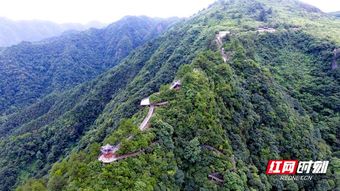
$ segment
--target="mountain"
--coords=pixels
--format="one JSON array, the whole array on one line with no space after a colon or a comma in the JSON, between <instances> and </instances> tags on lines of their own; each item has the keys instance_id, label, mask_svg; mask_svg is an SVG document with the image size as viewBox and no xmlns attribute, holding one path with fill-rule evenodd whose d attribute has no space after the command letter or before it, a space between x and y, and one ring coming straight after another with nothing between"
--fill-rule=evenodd
<instances>
[{"instance_id":1,"label":"mountain","mask_svg":"<svg viewBox=\"0 0 340 191\"><path fill-rule=\"evenodd\" d=\"M82 31L93 27L96 28L100 28L105 25L97 22L91 22L85 25L68 23L69 24L59 24L47 21L32 20L22 21L15 21L5 18L0 18L0 24L1 28L0 35L0 47L5 47L17 44L23 41L39 41L51 37L58 36L67 31Z\"/></svg>"},{"instance_id":2,"label":"mountain","mask_svg":"<svg viewBox=\"0 0 340 191\"><path fill-rule=\"evenodd\" d=\"M340 18L340 11L336 11L338 12L333 12L329 13L329 14L338 18Z\"/></svg>"},{"instance_id":3,"label":"mountain","mask_svg":"<svg viewBox=\"0 0 340 191\"><path fill-rule=\"evenodd\" d=\"M158 35L162 33L172 21L167 21L159 19L152 19L145 17L126 17L121 20L108 26L103 29L92 29L79 33L72 33L34 43L25 42L5 49L0 53L0 92L2 96L0 100L0 112L2 115L12 113L22 107L33 103L40 98L54 91L62 91L81 83L92 79L108 69L114 66L127 56L132 50Z\"/></svg>"},{"instance_id":4,"label":"mountain","mask_svg":"<svg viewBox=\"0 0 340 191\"><path fill-rule=\"evenodd\" d=\"M108 190L336 190L339 186L340 144L338 133L340 102L338 55L340 28L339 21L311 6L292 0L285 1L277 0L220 0L196 14L171 26L161 35L146 42L113 67L99 76L61 93L49 94L35 103L4 118L0 129L8 128L0 142L0 190ZM265 174L267 164L270 159L330 161L327 174L313 177L313 181L281 181L278 177ZM101 146L107 144L116 145L115 157L120 160L105 165L98 161ZM141 107L139 102L147 96L157 106ZM175 81L180 82L180 88L171 88L170 84ZM139 124L151 117L146 126Z\"/></svg>"}]
</instances>

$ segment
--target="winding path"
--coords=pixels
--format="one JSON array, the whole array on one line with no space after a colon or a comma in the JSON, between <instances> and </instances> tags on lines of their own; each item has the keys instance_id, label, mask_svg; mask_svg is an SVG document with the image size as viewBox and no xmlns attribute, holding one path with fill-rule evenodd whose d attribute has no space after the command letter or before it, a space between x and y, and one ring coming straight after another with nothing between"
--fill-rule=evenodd
<instances>
[{"instance_id":1,"label":"winding path","mask_svg":"<svg viewBox=\"0 0 340 191\"><path fill-rule=\"evenodd\" d=\"M230 34L229 31L220 31L220 32L216 34L215 40L217 44L218 48L219 50L220 48L220 52L224 62L226 62L228 60L228 56L225 52L224 48L222 47L223 43L223 38L228 34Z\"/></svg>"},{"instance_id":2,"label":"winding path","mask_svg":"<svg viewBox=\"0 0 340 191\"><path fill-rule=\"evenodd\" d=\"M334 49L333 54L334 52L332 66L332 70L336 70L334 69L338 68L337 61L336 62L338 55L339 52L340 54L340 49Z\"/></svg>"},{"instance_id":3,"label":"winding path","mask_svg":"<svg viewBox=\"0 0 340 191\"><path fill-rule=\"evenodd\" d=\"M115 161L124 159L130 157L136 156L143 152L145 150L141 150L136 152L130 153L123 155L116 156L115 154L121 147L121 143L117 143L119 144L115 145L112 151L112 153L114 157L109 159L106 159L101 156L100 155L99 160L105 163L110 163ZM155 106L161 106L166 104L169 102L164 102L156 104L151 104L149 108L149 111L147 115L144 119L142 123L139 125L139 129L142 131L144 131L148 126L150 120L154 112L155 108ZM131 140L133 137L133 135L131 135L126 139Z\"/></svg>"},{"instance_id":4,"label":"winding path","mask_svg":"<svg viewBox=\"0 0 340 191\"><path fill-rule=\"evenodd\" d=\"M209 150L215 151L217 153L221 155L223 155L225 154L221 151L209 145L204 145L206 144L200 146Z\"/></svg>"},{"instance_id":5,"label":"winding path","mask_svg":"<svg viewBox=\"0 0 340 191\"><path fill-rule=\"evenodd\" d=\"M208 177L215 181L220 183L224 183L224 180L221 179L217 177L213 174L209 174Z\"/></svg>"},{"instance_id":6,"label":"winding path","mask_svg":"<svg viewBox=\"0 0 340 191\"><path fill-rule=\"evenodd\" d=\"M225 64L228 59L228 57L226 53L225 52L224 48L221 48L221 55L223 59L224 63L225 61Z\"/></svg>"},{"instance_id":7,"label":"winding path","mask_svg":"<svg viewBox=\"0 0 340 191\"><path fill-rule=\"evenodd\" d=\"M140 154L145 151L143 150L141 150L136 152L125 154L126 155L121 155L115 158L115 161L121 160L127 158L139 155Z\"/></svg>"},{"instance_id":8,"label":"winding path","mask_svg":"<svg viewBox=\"0 0 340 191\"><path fill-rule=\"evenodd\" d=\"M143 131L146 129L150 119L151 119L152 116L154 112L155 106L156 105L150 105L148 114L147 115L144 119L142 123L140 124L139 128L142 132Z\"/></svg>"}]
</instances>

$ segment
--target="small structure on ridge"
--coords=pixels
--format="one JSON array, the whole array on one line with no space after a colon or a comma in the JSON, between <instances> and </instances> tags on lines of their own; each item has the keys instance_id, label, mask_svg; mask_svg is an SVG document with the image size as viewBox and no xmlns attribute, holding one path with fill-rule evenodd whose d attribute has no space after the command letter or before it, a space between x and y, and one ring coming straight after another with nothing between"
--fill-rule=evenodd
<instances>
[{"instance_id":1,"label":"small structure on ridge","mask_svg":"<svg viewBox=\"0 0 340 191\"><path fill-rule=\"evenodd\" d=\"M223 43L223 39L229 34L231 33L228 31L219 31L216 35L216 41L219 49L221 47Z\"/></svg>"},{"instance_id":2,"label":"small structure on ridge","mask_svg":"<svg viewBox=\"0 0 340 191\"><path fill-rule=\"evenodd\" d=\"M110 163L116 160L116 157L114 153L115 149L115 147L111 145L107 144L107 145L101 147L101 154L99 158L97 159L100 161L104 163Z\"/></svg>"},{"instance_id":3,"label":"small structure on ridge","mask_svg":"<svg viewBox=\"0 0 340 191\"><path fill-rule=\"evenodd\" d=\"M151 105L150 102L150 98L148 97L143 99L142 98L140 105L143 106L147 106Z\"/></svg>"},{"instance_id":4,"label":"small structure on ridge","mask_svg":"<svg viewBox=\"0 0 340 191\"><path fill-rule=\"evenodd\" d=\"M174 82L173 82L170 87L170 89L172 89L179 90L181 87L181 82L182 81L178 80Z\"/></svg>"},{"instance_id":5,"label":"small structure on ridge","mask_svg":"<svg viewBox=\"0 0 340 191\"><path fill-rule=\"evenodd\" d=\"M218 36L219 34L220 38L223 38L226 37L229 33L230 35L230 31L219 31Z\"/></svg>"}]
</instances>

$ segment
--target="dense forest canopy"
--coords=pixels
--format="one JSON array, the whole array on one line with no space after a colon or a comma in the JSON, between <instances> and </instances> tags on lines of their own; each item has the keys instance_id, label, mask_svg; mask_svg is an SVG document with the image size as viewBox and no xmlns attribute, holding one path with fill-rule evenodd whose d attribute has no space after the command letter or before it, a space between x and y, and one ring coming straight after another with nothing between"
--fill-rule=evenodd
<instances>
[{"instance_id":1,"label":"dense forest canopy","mask_svg":"<svg viewBox=\"0 0 340 191\"><path fill-rule=\"evenodd\" d=\"M162 20L143 17L136 17L128 16L119 21L110 25L103 29L91 29L84 32L67 34L57 37L34 43L26 42L4 49L0 54L0 91L1 95L0 104L0 114L3 115L17 111L22 107L33 103L40 98L50 93L63 91L75 86L83 82L93 79L103 72L114 66L125 58L131 51L165 31L170 24L177 19Z\"/></svg>"},{"instance_id":2,"label":"dense forest canopy","mask_svg":"<svg viewBox=\"0 0 340 191\"><path fill-rule=\"evenodd\" d=\"M0 118L0 190L144 190L336 190L340 188L340 141L339 137L340 107L340 67L332 67L340 62L337 52L340 46L340 21L316 8L294 0L220 0L189 18L166 27L174 21L168 20L163 33L146 39L134 39L136 35L126 39L120 38L109 46L102 46L99 54L90 51L89 44L83 44L78 52L70 52L65 56L102 55L102 64L107 63L107 71L87 79L66 90L55 91L59 86L51 86L53 91L40 95L40 99L25 107L17 105L19 109L7 110L13 113ZM264 174L269 159L281 159L330 161L327 174L314 177L312 181L280 181L277 177ZM120 147L116 154L120 156L133 156L105 165L98 161L101 145L119 143ZM152 103L167 103L156 107L146 130L141 132L138 128L148 112L148 108L139 106L141 100L149 96ZM137 48L125 47L110 49L115 45L126 41L141 40ZM21 45L13 48L48 45L63 42L65 36L35 45ZM106 45L116 33L107 33L107 39L93 34L93 39L100 39ZM110 65L113 55L119 55L126 50L125 57ZM134 18L138 27L147 30L143 18ZM170 83L180 79L181 85L180 89L170 89ZM220 43L216 38L221 30L226 34ZM81 40L68 42L71 47L82 44ZM65 59L63 55L56 55L55 59ZM70 62L73 66L76 70L79 63ZM96 31L88 31L80 35L92 34ZM45 50L36 50L39 54L44 55ZM1 54L5 55L6 49Z\"/></svg>"}]
</instances>

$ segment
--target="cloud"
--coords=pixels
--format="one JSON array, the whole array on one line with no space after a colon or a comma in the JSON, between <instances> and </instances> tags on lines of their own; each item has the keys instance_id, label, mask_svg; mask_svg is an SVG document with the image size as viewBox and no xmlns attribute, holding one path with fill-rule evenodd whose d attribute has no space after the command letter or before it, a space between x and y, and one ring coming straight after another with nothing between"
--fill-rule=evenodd
<instances>
[{"instance_id":1,"label":"cloud","mask_svg":"<svg viewBox=\"0 0 340 191\"><path fill-rule=\"evenodd\" d=\"M185 17L193 14L203 8L214 2L214 0L136 0L32 0L28 1L16 0L11 0L9 1L0 1L0 16L2 16L17 20L29 20L34 19L49 20L61 23L64 22L79 22L83 23L95 20L106 22L112 22L126 15L146 15L154 17L169 17L174 16Z\"/></svg>"},{"instance_id":2,"label":"cloud","mask_svg":"<svg viewBox=\"0 0 340 191\"><path fill-rule=\"evenodd\" d=\"M300 0L302 1L309 4L313 5L317 7L323 11L325 12L340 11L340 1L338 0Z\"/></svg>"}]
</instances>

